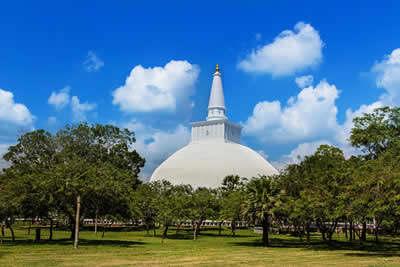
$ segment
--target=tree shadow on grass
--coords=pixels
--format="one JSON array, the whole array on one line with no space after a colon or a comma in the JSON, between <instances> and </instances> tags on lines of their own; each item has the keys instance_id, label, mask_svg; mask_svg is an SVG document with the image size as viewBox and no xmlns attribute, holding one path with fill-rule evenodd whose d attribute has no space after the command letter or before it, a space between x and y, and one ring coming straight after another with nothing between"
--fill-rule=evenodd
<instances>
[{"instance_id":1,"label":"tree shadow on grass","mask_svg":"<svg viewBox=\"0 0 400 267\"><path fill-rule=\"evenodd\" d=\"M314 238L311 240L309 244L305 241L302 241L290 238L270 238L270 247L275 248L299 248L317 251L355 251L353 252L343 254L347 256L374 257L389 257L400 256L400 242L396 241L380 241L378 244L372 241L367 241L362 244L358 241L353 242L332 240L331 242L319 240ZM236 246L263 247L263 244L260 238L253 239L255 240L240 242L229 242Z\"/></svg>"},{"instance_id":2,"label":"tree shadow on grass","mask_svg":"<svg viewBox=\"0 0 400 267\"><path fill-rule=\"evenodd\" d=\"M218 232L211 232L208 228L204 230L201 230L198 234L198 238L205 237L210 237L219 238L217 237L232 238L234 239L239 238L246 238L253 237L253 235L244 235L240 233L237 233L236 237L233 236L231 232L223 231L221 235L220 236ZM171 233L170 231L168 234L168 239L193 240L193 230L190 228L182 228L176 233L175 231Z\"/></svg>"},{"instance_id":3,"label":"tree shadow on grass","mask_svg":"<svg viewBox=\"0 0 400 267\"><path fill-rule=\"evenodd\" d=\"M141 245L145 245L145 242L137 241L114 240L107 240L109 239L102 240L80 239L79 242L79 246L99 246L103 245L115 247L128 247ZM69 246L73 246L73 242L68 237L64 239L57 239L52 241L46 240L41 240L40 242L36 242L33 240L15 240L14 242L10 241L12 240L4 242L3 246L13 246L36 245L54 245Z\"/></svg>"},{"instance_id":4,"label":"tree shadow on grass","mask_svg":"<svg viewBox=\"0 0 400 267\"><path fill-rule=\"evenodd\" d=\"M8 252L0 252L0 258L4 257L7 253L8 255ZM1 247L1 246L0 245L0 247Z\"/></svg>"}]
</instances>

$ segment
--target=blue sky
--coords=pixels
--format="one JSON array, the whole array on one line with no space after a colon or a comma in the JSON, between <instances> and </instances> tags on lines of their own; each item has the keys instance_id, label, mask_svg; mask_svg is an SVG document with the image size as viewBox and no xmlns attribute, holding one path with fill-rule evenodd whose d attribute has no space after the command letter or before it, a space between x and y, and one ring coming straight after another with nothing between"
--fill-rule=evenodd
<instances>
[{"instance_id":1,"label":"blue sky","mask_svg":"<svg viewBox=\"0 0 400 267\"><path fill-rule=\"evenodd\" d=\"M15 144L17 135L27 130L44 128L54 132L67 123L74 123L84 120L101 123L110 123L136 131L138 141L136 147L146 158L148 164L142 173L146 178L159 163L189 140L190 122L204 120L215 64L219 63L222 68L228 119L244 125L242 142L262 154L277 167L296 161L298 155L303 156L312 153L319 144L328 143L340 146L347 155L358 152L348 146L347 140L352 118L380 106L388 105L397 106L400 100L400 42L399 1L301 1L200 1L193 3L185 1L41 1L7 1L0 5L0 153L4 153L9 145Z\"/></svg>"}]
</instances>

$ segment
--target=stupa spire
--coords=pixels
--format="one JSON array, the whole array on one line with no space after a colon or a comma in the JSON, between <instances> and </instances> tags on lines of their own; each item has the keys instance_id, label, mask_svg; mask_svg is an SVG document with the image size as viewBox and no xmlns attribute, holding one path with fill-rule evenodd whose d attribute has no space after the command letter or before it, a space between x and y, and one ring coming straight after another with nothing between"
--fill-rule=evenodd
<instances>
[{"instance_id":1,"label":"stupa spire","mask_svg":"<svg viewBox=\"0 0 400 267\"><path fill-rule=\"evenodd\" d=\"M208 112L207 121L213 120L217 120L226 119L225 113L226 109L224 98L224 95L222 81L222 74L220 73L220 69L218 63L216 66L216 71L213 76L213 80L211 90L208 108Z\"/></svg>"}]
</instances>

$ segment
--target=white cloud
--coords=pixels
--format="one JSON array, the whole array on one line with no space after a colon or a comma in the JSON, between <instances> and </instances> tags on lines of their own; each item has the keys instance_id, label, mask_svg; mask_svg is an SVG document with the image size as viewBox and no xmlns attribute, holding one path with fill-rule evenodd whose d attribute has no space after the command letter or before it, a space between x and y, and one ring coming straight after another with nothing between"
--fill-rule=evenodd
<instances>
[{"instance_id":1,"label":"white cloud","mask_svg":"<svg viewBox=\"0 0 400 267\"><path fill-rule=\"evenodd\" d=\"M96 108L96 104L90 104L86 102L87 103L80 103L80 101L78 97L77 96L73 96L71 99L71 108L74 122L75 121L85 121L87 118L86 113L95 109Z\"/></svg>"},{"instance_id":2,"label":"white cloud","mask_svg":"<svg viewBox=\"0 0 400 267\"><path fill-rule=\"evenodd\" d=\"M382 60L374 64L371 72L377 75L375 84L379 87L384 88L386 92L380 96L378 100L370 104L366 104L362 105L356 110L347 109L344 123L339 125L336 121L337 108L334 102L338 96L338 92L334 85L330 85L323 81L314 88L312 86L303 89L298 96L289 98L287 106L282 111L280 102L277 101L271 102L266 101L258 103L255 107L252 115L244 125L244 133L255 136L264 143L280 141L285 141L290 144L290 141L301 142L297 147L288 154L282 156L279 160L271 162L280 170L288 164L299 162L297 156L311 155L318 146L325 143L337 146L343 150L345 157L362 153L359 149L352 147L349 142L351 131L354 125L353 118L363 116L364 113L371 113L377 108L385 106L396 106L400 104L400 48L394 50ZM316 92L325 87L325 102L320 98ZM322 88L321 83L326 83ZM293 125L295 130L290 130ZM308 129L308 131L302 131L302 129ZM281 135L281 139L275 137Z\"/></svg>"},{"instance_id":3,"label":"white cloud","mask_svg":"<svg viewBox=\"0 0 400 267\"><path fill-rule=\"evenodd\" d=\"M337 130L338 125L336 119L337 109L335 102L339 95L339 91L333 84L329 84L326 80L322 80L315 88L311 86L303 89L301 91L296 98L292 97L288 102L287 106L281 108L281 103L278 101L271 102L267 101L259 102L254 108L253 113L244 124L243 134L255 136L264 143L289 143L302 142L332 135L332 132Z\"/></svg>"},{"instance_id":4,"label":"white cloud","mask_svg":"<svg viewBox=\"0 0 400 267\"><path fill-rule=\"evenodd\" d=\"M280 170L284 169L287 165L301 162L304 158L306 156L308 156L314 154L318 147L324 144L332 145L331 144L331 142L324 140L320 140L318 141L310 142L306 143L302 143L300 144L288 154L284 155L277 161L272 161L271 164L279 170Z\"/></svg>"},{"instance_id":5,"label":"white cloud","mask_svg":"<svg viewBox=\"0 0 400 267\"><path fill-rule=\"evenodd\" d=\"M312 75L307 75L305 76L296 77L295 79L295 82L298 86L300 88L304 88L309 86L313 84L314 79Z\"/></svg>"},{"instance_id":6,"label":"white cloud","mask_svg":"<svg viewBox=\"0 0 400 267\"><path fill-rule=\"evenodd\" d=\"M125 84L117 89L113 93L113 105L119 105L121 110L127 112L141 112L164 111L175 112L178 108L191 109L192 103L190 97L194 94L195 90L194 86L199 74L199 68L195 65L190 64L188 61L176 61L172 60L163 67L145 68L140 65L134 67L126 80Z\"/></svg>"},{"instance_id":7,"label":"white cloud","mask_svg":"<svg viewBox=\"0 0 400 267\"><path fill-rule=\"evenodd\" d=\"M381 101L385 103L385 105L400 105L400 48L394 49L390 55L386 55L382 61L378 62L373 66L372 71L377 74L376 85L381 88L383 88L388 92L381 96Z\"/></svg>"},{"instance_id":8,"label":"white cloud","mask_svg":"<svg viewBox=\"0 0 400 267\"><path fill-rule=\"evenodd\" d=\"M104 66L104 62L92 51L89 51L85 61L84 62L84 67L87 72L95 72L97 71Z\"/></svg>"},{"instance_id":9,"label":"white cloud","mask_svg":"<svg viewBox=\"0 0 400 267\"><path fill-rule=\"evenodd\" d=\"M15 103L14 96L12 92L0 89L0 121L11 123L15 125L24 126L30 126L33 124L34 116L30 112L28 108L24 105L19 103ZM2 122L1 125L5 126Z\"/></svg>"},{"instance_id":10,"label":"white cloud","mask_svg":"<svg viewBox=\"0 0 400 267\"><path fill-rule=\"evenodd\" d=\"M156 167L169 157L173 153L187 144L190 139L190 132L188 128L180 124L172 131L165 131L153 128L134 120L124 124L122 124L122 127L135 131L136 141L134 148L138 151L140 155L146 159L146 163L144 169L142 170L141 177L146 180L150 179L151 175Z\"/></svg>"},{"instance_id":11,"label":"white cloud","mask_svg":"<svg viewBox=\"0 0 400 267\"><path fill-rule=\"evenodd\" d=\"M299 22L294 26L294 31L288 30L283 31L275 38L273 42L255 50L246 56L246 58L238 63L238 67L246 72L269 73L273 76L280 76L289 75L308 68L317 66L322 60L322 49L324 45L317 31L309 24Z\"/></svg>"},{"instance_id":12,"label":"white cloud","mask_svg":"<svg viewBox=\"0 0 400 267\"><path fill-rule=\"evenodd\" d=\"M70 101L70 87L68 86L59 91L58 93L53 91L50 96L48 100L48 102L49 104L54 106L57 110L61 110L62 109L68 105Z\"/></svg>"}]
</instances>

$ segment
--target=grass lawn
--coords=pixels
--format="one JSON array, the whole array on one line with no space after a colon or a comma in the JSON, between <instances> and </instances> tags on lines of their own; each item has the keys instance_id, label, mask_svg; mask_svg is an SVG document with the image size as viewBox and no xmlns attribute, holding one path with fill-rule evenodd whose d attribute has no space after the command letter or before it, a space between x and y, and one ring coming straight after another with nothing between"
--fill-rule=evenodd
<instances>
[{"instance_id":1,"label":"grass lawn","mask_svg":"<svg viewBox=\"0 0 400 267\"><path fill-rule=\"evenodd\" d=\"M13 244L9 240L9 231L6 230L7 239L0 249L0 266L94 266L173 265L177 266L188 265L235 266L240 265L309 266L326 266L330 265L349 266L400 266L400 239L382 238L380 244L376 246L373 240L366 242L362 248L357 241L352 245L342 237L335 236L336 240L331 245L321 241L319 235L313 235L311 245L301 242L298 238L287 235L271 235L271 248L262 247L260 235L255 234L250 230L239 230L236 237L231 237L228 228L223 231L222 236L218 236L218 230L202 231L197 241L191 240L192 236L190 229L184 229L178 235L173 229L169 232L170 236L162 243L160 237L147 236L144 231L134 231L106 232L105 237L101 239L101 232L96 236L93 232L82 231L80 235L81 241L79 250L73 249L72 242L68 239L70 232L58 230L54 232L54 241L50 242L44 240L40 243L33 243L35 231L31 230L31 235L27 235L27 230L22 228L16 228L17 241ZM42 239L48 238L48 231L42 230ZM158 230L159 235L162 230Z\"/></svg>"}]
</instances>

